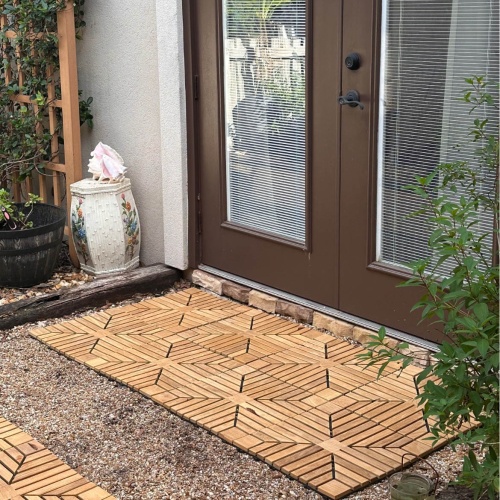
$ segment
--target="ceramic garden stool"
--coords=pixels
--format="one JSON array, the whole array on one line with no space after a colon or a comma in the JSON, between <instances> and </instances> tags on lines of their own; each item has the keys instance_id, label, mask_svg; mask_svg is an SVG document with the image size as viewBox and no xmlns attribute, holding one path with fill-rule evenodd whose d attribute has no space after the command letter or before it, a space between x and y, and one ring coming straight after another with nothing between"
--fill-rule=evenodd
<instances>
[{"instance_id":1,"label":"ceramic garden stool","mask_svg":"<svg viewBox=\"0 0 500 500\"><path fill-rule=\"evenodd\" d=\"M74 243L82 269L90 274L97 275L103 275L133 269L139 265L140 240L140 230L139 217L131 189L131 184L129 179L114 183L99 182L92 179L84 179L71 185L72 202L71 207L71 226Z\"/></svg>"}]
</instances>

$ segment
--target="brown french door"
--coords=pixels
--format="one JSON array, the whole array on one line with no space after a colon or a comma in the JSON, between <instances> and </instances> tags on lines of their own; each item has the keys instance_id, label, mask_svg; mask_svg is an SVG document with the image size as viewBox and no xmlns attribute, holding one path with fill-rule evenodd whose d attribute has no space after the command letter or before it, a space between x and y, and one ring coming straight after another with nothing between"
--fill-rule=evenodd
<instances>
[{"instance_id":1,"label":"brown french door","mask_svg":"<svg viewBox=\"0 0 500 500\"><path fill-rule=\"evenodd\" d=\"M374 213L371 210L376 182L375 141L378 2L368 0L315 0L299 4L290 23L294 27L284 26L284 32L265 26L269 30L263 36L260 22L250 33L243 33L258 1L195 0L194 19L197 45L195 50L197 86L196 109L198 131L196 158L200 187L201 237L201 263L337 309L408 331L406 320L412 301L401 305L401 291L394 291L401 278L368 269ZM285 92L274 82L285 77L279 74L280 50L290 60L300 63L301 93L288 99L304 100L302 144L293 133L284 137L279 111L273 111L273 93ZM263 143L273 135L284 142L284 159L297 163L288 170L269 150L277 146ZM280 231L280 223L287 224L286 205L300 203L292 209L300 220L290 222L288 231ZM356 90L361 105L340 104L338 98ZM345 59L350 53L359 55L359 69L346 68ZM298 178L300 194L293 201L291 174ZM244 6L234 17L230 6ZM292 191L292 195L281 205L278 200ZM246 144L240 129L250 137ZM235 202L230 198L240 196L243 199ZM268 58L259 69L260 59ZM257 79L272 79L261 84Z\"/></svg>"},{"instance_id":2,"label":"brown french door","mask_svg":"<svg viewBox=\"0 0 500 500\"><path fill-rule=\"evenodd\" d=\"M198 226L193 265L203 264L375 322L434 341L440 335L430 327L418 325L419 314L409 312L422 291L396 288L409 274L402 264L421 255L425 248L425 229L417 225L407 229L406 214L411 205L400 193L402 185L445 158L445 136L450 143L456 139L447 124L454 111L442 103L454 101L454 68L449 59L460 61L460 19L470 20L488 0L467 0L472 12L460 12L457 0L448 0L436 7L435 2L400 0L185 0L191 47L188 72L192 97L191 129L193 172L191 213ZM422 66L427 51L441 64ZM463 45L471 52L470 36ZM477 41L476 54L485 52ZM478 18L478 33L485 22ZM428 123L422 117L434 117Z\"/></svg>"}]
</instances>

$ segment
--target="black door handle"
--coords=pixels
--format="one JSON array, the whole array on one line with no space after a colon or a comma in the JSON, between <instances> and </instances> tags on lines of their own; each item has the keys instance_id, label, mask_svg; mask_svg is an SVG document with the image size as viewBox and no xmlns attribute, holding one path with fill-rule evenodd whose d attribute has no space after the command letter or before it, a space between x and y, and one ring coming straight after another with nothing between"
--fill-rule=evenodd
<instances>
[{"instance_id":1,"label":"black door handle","mask_svg":"<svg viewBox=\"0 0 500 500\"><path fill-rule=\"evenodd\" d=\"M360 98L359 93L355 90L349 90L345 96L342 96L338 97L338 103L342 105L347 105L351 107L355 107L360 106L358 107L362 110L364 109L364 105L360 102Z\"/></svg>"}]
</instances>

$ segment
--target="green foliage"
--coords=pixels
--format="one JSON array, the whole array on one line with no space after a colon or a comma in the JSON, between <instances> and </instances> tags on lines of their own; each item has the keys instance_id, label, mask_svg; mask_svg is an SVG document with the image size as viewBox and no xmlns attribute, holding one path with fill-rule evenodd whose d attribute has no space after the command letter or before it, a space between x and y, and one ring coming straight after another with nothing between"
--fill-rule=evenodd
<instances>
[{"instance_id":1,"label":"green foliage","mask_svg":"<svg viewBox=\"0 0 500 500\"><path fill-rule=\"evenodd\" d=\"M15 170L19 180L23 180L35 168L43 169L43 162L49 159L50 144L52 136L43 126L44 114L44 100L42 94L37 94L32 102L42 104L37 107L20 105L11 101L8 95L0 91L0 109L5 110L0 116L0 184L4 184Z\"/></svg>"},{"instance_id":2,"label":"green foliage","mask_svg":"<svg viewBox=\"0 0 500 500\"><path fill-rule=\"evenodd\" d=\"M435 439L442 435L458 434L458 441L470 446L471 450L465 458L459 482L473 489L476 498L496 498L499 484L499 383L498 379L499 359L499 271L497 258L492 249L498 248L499 208L498 185L499 151L498 131L485 119L474 119L470 137L475 150L474 162L462 161L440 165L427 177L416 177L416 182L407 188L422 200L422 208L418 213L426 216L433 228L428 243L432 256L410 264L414 276L401 286L422 286L426 293L413 309L420 309L423 320L434 322L441 327L445 339L435 355L435 362L418 375L417 382L424 386L418 398L432 427L431 431ZM382 362L381 373L389 361L400 361L404 370L413 360L402 352L408 345L401 345L394 349L389 348L383 328L378 335L372 337L369 352L361 356L369 365ZM492 106L499 109L482 76L466 80L471 89L465 92L463 100L474 111L477 107ZM479 222L485 215L493 222L489 230L480 230ZM480 443L484 458L481 463L471 449L476 443ZM468 430L465 422L478 423L478 427ZM444 271L443 266L452 263L452 273Z\"/></svg>"},{"instance_id":3,"label":"green foliage","mask_svg":"<svg viewBox=\"0 0 500 500\"><path fill-rule=\"evenodd\" d=\"M267 32L268 26L274 12L283 5L295 0L228 0L227 12L229 19L229 23L234 27L238 29L240 36L250 38L259 36Z\"/></svg>"},{"instance_id":4,"label":"green foliage","mask_svg":"<svg viewBox=\"0 0 500 500\"><path fill-rule=\"evenodd\" d=\"M48 110L54 100L61 98L57 28L57 12L66 6L65 0L0 0L0 14L5 16L6 22L0 32L0 185L6 186L11 182L23 181L34 169L43 174L43 167L46 162L51 160L51 149L52 135L49 123ZM83 10L84 0L74 0L75 24L78 36L85 25L83 18ZM92 126L92 116L90 112L91 98L80 101L81 120ZM57 136L61 136L62 121L60 111L53 125ZM17 102L12 99L18 95L28 96L29 102ZM48 89L52 83L55 91L51 97ZM57 150L54 155L60 154Z\"/></svg>"},{"instance_id":5,"label":"green foliage","mask_svg":"<svg viewBox=\"0 0 500 500\"><path fill-rule=\"evenodd\" d=\"M367 361L367 367L377 364L378 366L378 377L380 377L390 363L399 363L403 369L409 366L412 362L412 358L404 354L404 350L409 348L409 344L405 342L398 344L397 348L392 348L387 340L386 342L386 331L385 327L381 327L377 335L370 336L370 341L365 344L368 350L358 355L358 358L364 361Z\"/></svg>"},{"instance_id":6,"label":"green foliage","mask_svg":"<svg viewBox=\"0 0 500 500\"><path fill-rule=\"evenodd\" d=\"M93 97L88 97L86 100L81 97L83 91L79 91L79 96L80 98L79 103L80 125L87 124L89 128L93 128L93 116L91 112L91 105L93 101Z\"/></svg>"},{"instance_id":7,"label":"green foliage","mask_svg":"<svg viewBox=\"0 0 500 500\"><path fill-rule=\"evenodd\" d=\"M33 223L29 219L30 216L33 210L34 204L42 200L36 195L29 193L28 199L22 208L12 202L10 198L10 193L4 189L0 189L0 230L20 230L33 227Z\"/></svg>"}]
</instances>

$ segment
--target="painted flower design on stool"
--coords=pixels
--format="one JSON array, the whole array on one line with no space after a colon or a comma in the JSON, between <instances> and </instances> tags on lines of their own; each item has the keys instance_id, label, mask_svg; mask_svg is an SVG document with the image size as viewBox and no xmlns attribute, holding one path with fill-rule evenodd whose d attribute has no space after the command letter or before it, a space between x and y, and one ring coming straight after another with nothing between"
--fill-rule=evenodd
<instances>
[{"instance_id":1,"label":"painted flower design on stool","mask_svg":"<svg viewBox=\"0 0 500 500\"><path fill-rule=\"evenodd\" d=\"M134 256L135 248L139 243L139 231L140 233L136 208L132 206L130 202L126 200L126 196L124 192L121 194L122 202L121 204L122 208L122 215L126 238L126 251L131 260Z\"/></svg>"},{"instance_id":2,"label":"painted flower design on stool","mask_svg":"<svg viewBox=\"0 0 500 500\"><path fill-rule=\"evenodd\" d=\"M88 264L90 260L90 256L88 250L88 245L85 224L85 220L82 207L84 202L83 198L79 198L72 213L72 230L76 251L82 257L84 264Z\"/></svg>"}]
</instances>

